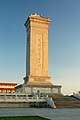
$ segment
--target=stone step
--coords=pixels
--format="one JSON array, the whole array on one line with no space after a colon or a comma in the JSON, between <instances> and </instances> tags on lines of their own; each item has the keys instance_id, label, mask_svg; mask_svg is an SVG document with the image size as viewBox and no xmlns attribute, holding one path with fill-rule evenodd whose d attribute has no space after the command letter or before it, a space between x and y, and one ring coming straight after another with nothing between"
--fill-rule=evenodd
<instances>
[{"instance_id":1,"label":"stone step","mask_svg":"<svg viewBox=\"0 0 80 120\"><path fill-rule=\"evenodd\" d=\"M72 96L68 96L60 95L59 96L53 95L54 96L50 96L48 97L52 97L53 100L57 108L80 108L80 100Z\"/></svg>"}]
</instances>

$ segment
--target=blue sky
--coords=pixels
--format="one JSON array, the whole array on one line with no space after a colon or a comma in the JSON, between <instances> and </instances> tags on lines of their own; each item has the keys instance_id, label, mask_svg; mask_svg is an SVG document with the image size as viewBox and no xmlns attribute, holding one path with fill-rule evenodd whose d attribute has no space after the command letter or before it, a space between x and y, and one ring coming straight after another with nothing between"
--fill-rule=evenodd
<instances>
[{"instance_id":1,"label":"blue sky","mask_svg":"<svg viewBox=\"0 0 80 120\"><path fill-rule=\"evenodd\" d=\"M80 90L80 0L0 0L0 82L12 82L23 83L23 77L25 77L26 73L26 31L24 25L25 22L28 16L35 13L41 14L45 17L47 17L51 19L51 23L49 27L49 74L52 78L51 81L55 84L61 84L62 86L62 93L65 94L71 94L75 91L76 91Z\"/></svg>"}]
</instances>

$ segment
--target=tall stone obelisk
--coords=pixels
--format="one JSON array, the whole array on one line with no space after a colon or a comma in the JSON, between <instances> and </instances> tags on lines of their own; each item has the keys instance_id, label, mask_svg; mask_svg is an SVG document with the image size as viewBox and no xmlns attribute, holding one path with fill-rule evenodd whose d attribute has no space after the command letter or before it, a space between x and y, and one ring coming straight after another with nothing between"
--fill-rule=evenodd
<instances>
[{"instance_id":1,"label":"tall stone obelisk","mask_svg":"<svg viewBox=\"0 0 80 120\"><path fill-rule=\"evenodd\" d=\"M25 21L25 25L27 32L27 44L26 49L27 47L26 52L26 77L24 79L25 83L30 84L51 84L50 81L50 77L48 75L48 27L50 23L50 19L42 17L43 16L35 14L30 16L29 16L26 22Z\"/></svg>"},{"instance_id":2,"label":"tall stone obelisk","mask_svg":"<svg viewBox=\"0 0 80 120\"><path fill-rule=\"evenodd\" d=\"M26 54L26 77L24 79L24 84L19 84L21 85L16 86L16 90L17 92L21 92L23 93L25 92L29 94L34 93L38 93L36 92L47 94L52 94L56 93L60 94L61 92L61 87L63 86L59 85L54 85L50 82L50 78L48 74L48 28L50 23L50 19L42 17L43 16L35 14L30 16L29 16L26 22L25 21L25 25L27 33L27 37Z\"/></svg>"}]
</instances>

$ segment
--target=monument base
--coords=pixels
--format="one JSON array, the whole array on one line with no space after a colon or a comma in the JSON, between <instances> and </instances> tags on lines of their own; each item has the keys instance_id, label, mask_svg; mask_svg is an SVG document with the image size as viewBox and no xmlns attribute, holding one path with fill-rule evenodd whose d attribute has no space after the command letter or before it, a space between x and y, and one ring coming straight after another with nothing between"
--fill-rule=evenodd
<instances>
[{"instance_id":1,"label":"monument base","mask_svg":"<svg viewBox=\"0 0 80 120\"><path fill-rule=\"evenodd\" d=\"M24 79L23 77L24 81L24 84L31 85L31 86L34 85L52 85L52 83L50 81L51 77L45 76L33 76L30 75L26 76Z\"/></svg>"},{"instance_id":2,"label":"monument base","mask_svg":"<svg viewBox=\"0 0 80 120\"><path fill-rule=\"evenodd\" d=\"M25 84L21 84L17 86L16 87L16 92L25 93L30 94L34 94L38 93L43 94L61 94L61 87L63 86L57 85L53 85L52 83L50 84L35 84L29 83L27 84L23 83Z\"/></svg>"},{"instance_id":3,"label":"monument base","mask_svg":"<svg viewBox=\"0 0 80 120\"><path fill-rule=\"evenodd\" d=\"M53 94L58 93L56 94L61 94L61 87L63 86L59 85L53 85L50 81L51 77L45 76L26 76L24 79L24 84L23 84L16 86L16 92L25 93L30 94L34 94L38 93L42 94L40 93L45 94Z\"/></svg>"}]
</instances>

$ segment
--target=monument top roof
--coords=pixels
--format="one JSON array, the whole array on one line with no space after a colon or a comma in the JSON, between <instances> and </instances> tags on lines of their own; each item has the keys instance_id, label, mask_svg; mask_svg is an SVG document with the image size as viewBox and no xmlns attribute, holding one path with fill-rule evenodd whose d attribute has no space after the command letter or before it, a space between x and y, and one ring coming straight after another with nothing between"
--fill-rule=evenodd
<instances>
[{"instance_id":1,"label":"monument top roof","mask_svg":"<svg viewBox=\"0 0 80 120\"><path fill-rule=\"evenodd\" d=\"M30 21L39 22L49 24L51 20L48 18L43 17L41 14L34 13L36 14L32 14L29 16L28 17L24 25L27 26L29 22Z\"/></svg>"},{"instance_id":2,"label":"monument top roof","mask_svg":"<svg viewBox=\"0 0 80 120\"><path fill-rule=\"evenodd\" d=\"M41 15L43 14L39 14L36 13L32 14L28 17L32 17L30 16L34 17L43 18L51 20L48 18L46 18Z\"/></svg>"},{"instance_id":3,"label":"monument top roof","mask_svg":"<svg viewBox=\"0 0 80 120\"><path fill-rule=\"evenodd\" d=\"M36 14L31 14L31 16L42 17L42 15L40 14L34 13Z\"/></svg>"}]
</instances>

